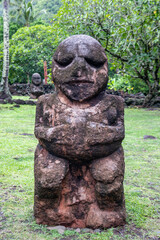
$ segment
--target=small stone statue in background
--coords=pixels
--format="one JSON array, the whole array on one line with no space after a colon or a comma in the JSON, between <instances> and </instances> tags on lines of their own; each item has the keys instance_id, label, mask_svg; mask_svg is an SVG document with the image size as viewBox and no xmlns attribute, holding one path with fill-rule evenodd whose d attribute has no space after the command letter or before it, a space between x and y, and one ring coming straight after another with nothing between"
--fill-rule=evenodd
<instances>
[{"instance_id":1,"label":"small stone statue in background","mask_svg":"<svg viewBox=\"0 0 160 240\"><path fill-rule=\"evenodd\" d=\"M124 110L122 97L117 96L107 95L105 91L108 80L108 74L107 59L105 52L100 43L91 37L84 35L75 35L64 40L57 49L53 57L53 79L56 89L56 93L41 96L38 101L36 113L35 134L39 141L35 154L35 194L34 213L37 223L51 225L62 225L75 228L106 228L113 227L125 224L125 207L123 187L124 171L124 158L123 149L121 143L124 137Z\"/></svg>"},{"instance_id":2,"label":"small stone statue in background","mask_svg":"<svg viewBox=\"0 0 160 240\"><path fill-rule=\"evenodd\" d=\"M38 98L39 96L43 95L43 85L42 80L40 74L36 73L35 72L32 76L32 82L30 86L30 97L34 99Z\"/></svg>"}]
</instances>

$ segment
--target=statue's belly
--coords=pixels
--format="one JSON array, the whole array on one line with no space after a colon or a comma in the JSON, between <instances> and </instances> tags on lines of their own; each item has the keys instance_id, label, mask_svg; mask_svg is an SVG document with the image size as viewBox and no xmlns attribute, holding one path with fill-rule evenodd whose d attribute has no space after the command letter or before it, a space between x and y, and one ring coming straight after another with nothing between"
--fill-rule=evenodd
<instances>
[{"instance_id":1,"label":"statue's belly","mask_svg":"<svg viewBox=\"0 0 160 240\"><path fill-rule=\"evenodd\" d=\"M93 138L87 129L87 125L89 121L88 116L90 114L83 111L69 115L68 112L60 116L60 114L55 121L55 126L63 126L56 134L51 141L41 140L42 145L52 154L59 157L65 158L71 161L76 162L88 162L91 160L108 156L110 154L116 150L120 146L121 142L115 142L111 144L94 141ZM100 135L99 138L100 140Z\"/></svg>"},{"instance_id":2,"label":"statue's belly","mask_svg":"<svg viewBox=\"0 0 160 240\"><path fill-rule=\"evenodd\" d=\"M57 143L45 141L42 142L42 143L47 150L52 154L56 156L70 160L71 162L75 162L84 163L89 162L94 159L105 157L109 155L121 146L121 142L115 142L111 144L100 144L98 143L94 145L90 145L87 143L83 141L78 143L78 144L75 143L72 145L64 143Z\"/></svg>"}]
</instances>

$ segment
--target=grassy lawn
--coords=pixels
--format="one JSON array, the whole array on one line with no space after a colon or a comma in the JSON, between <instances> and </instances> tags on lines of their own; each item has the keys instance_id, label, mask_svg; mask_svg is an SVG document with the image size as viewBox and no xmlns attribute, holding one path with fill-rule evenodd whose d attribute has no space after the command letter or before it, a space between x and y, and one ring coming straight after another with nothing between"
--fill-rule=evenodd
<instances>
[{"instance_id":1,"label":"grassy lawn","mask_svg":"<svg viewBox=\"0 0 160 240\"><path fill-rule=\"evenodd\" d=\"M127 224L123 227L107 230L100 233L90 234L91 233L78 234L77 232L67 230L62 236L55 230L50 230L45 226L37 225L34 220L33 213L34 175L33 171L34 157L34 152L37 142L33 134L35 113L35 106L22 105L18 108L13 105L5 104L7 105L0 105L0 184L1 188L0 193L1 202L0 211L1 224L0 233L0 239L6 240L7 239L51 240L56 239L62 240L87 239L101 240L114 239L145 239L159 239L160 233L160 185L159 187L160 176L160 110L150 111L143 109L125 109L125 119L126 137L123 143L125 154L126 171L124 184L127 214ZM157 139L143 139L143 135L153 135Z\"/></svg>"},{"instance_id":2,"label":"grassy lawn","mask_svg":"<svg viewBox=\"0 0 160 240\"><path fill-rule=\"evenodd\" d=\"M12 98L13 100L18 99L26 100L30 100L30 96L12 96Z\"/></svg>"}]
</instances>

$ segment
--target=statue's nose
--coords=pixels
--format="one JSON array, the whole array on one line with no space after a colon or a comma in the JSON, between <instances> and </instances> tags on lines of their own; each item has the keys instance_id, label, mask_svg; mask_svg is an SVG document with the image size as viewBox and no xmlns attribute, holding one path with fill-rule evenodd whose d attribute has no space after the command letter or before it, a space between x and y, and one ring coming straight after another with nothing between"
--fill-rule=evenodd
<instances>
[{"instance_id":1,"label":"statue's nose","mask_svg":"<svg viewBox=\"0 0 160 240\"><path fill-rule=\"evenodd\" d=\"M84 58L82 57L76 57L74 64L74 68L73 75L79 77L83 75L83 72L87 71L86 70L86 62Z\"/></svg>"},{"instance_id":2,"label":"statue's nose","mask_svg":"<svg viewBox=\"0 0 160 240\"><path fill-rule=\"evenodd\" d=\"M75 64L77 68L86 68L86 62L84 58L85 57L76 57L75 60Z\"/></svg>"}]
</instances>

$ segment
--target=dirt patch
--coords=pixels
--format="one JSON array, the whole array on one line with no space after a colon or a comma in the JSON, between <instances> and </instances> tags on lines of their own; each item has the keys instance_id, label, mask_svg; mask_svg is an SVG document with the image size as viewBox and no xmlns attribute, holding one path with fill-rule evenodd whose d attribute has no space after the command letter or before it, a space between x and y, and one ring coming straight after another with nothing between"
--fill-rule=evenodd
<instances>
[{"instance_id":1,"label":"dirt patch","mask_svg":"<svg viewBox=\"0 0 160 240\"><path fill-rule=\"evenodd\" d=\"M34 136L34 134L24 133L19 134L19 133L9 131L6 133L11 133L15 135L29 136Z\"/></svg>"},{"instance_id":2,"label":"dirt patch","mask_svg":"<svg viewBox=\"0 0 160 240\"><path fill-rule=\"evenodd\" d=\"M36 150L34 149L28 149L29 152L34 152Z\"/></svg>"},{"instance_id":3,"label":"dirt patch","mask_svg":"<svg viewBox=\"0 0 160 240\"><path fill-rule=\"evenodd\" d=\"M121 227L115 228L113 232L114 232L114 236L115 235L121 236L122 239L125 238L125 235L128 234L135 236L137 236L141 239L150 240L159 240L160 238L156 237L150 238L152 237L148 237L147 231L143 229L138 228L133 224L128 225L126 224L125 226Z\"/></svg>"},{"instance_id":4,"label":"dirt patch","mask_svg":"<svg viewBox=\"0 0 160 240\"><path fill-rule=\"evenodd\" d=\"M145 111L160 111L160 108L146 108Z\"/></svg>"},{"instance_id":5,"label":"dirt patch","mask_svg":"<svg viewBox=\"0 0 160 240\"><path fill-rule=\"evenodd\" d=\"M60 239L61 238L57 238L57 240L79 240L81 239L77 236L73 235L65 237L64 237ZM86 236L82 238L85 240L89 239L88 240L90 239L89 235L88 237Z\"/></svg>"},{"instance_id":6,"label":"dirt patch","mask_svg":"<svg viewBox=\"0 0 160 240\"><path fill-rule=\"evenodd\" d=\"M144 140L149 139L158 139L154 136L150 135L144 135L143 138Z\"/></svg>"},{"instance_id":7,"label":"dirt patch","mask_svg":"<svg viewBox=\"0 0 160 240\"><path fill-rule=\"evenodd\" d=\"M0 222L2 223L6 221L8 219L4 216L1 206L0 209ZM2 198L2 196L0 195L1 200Z\"/></svg>"},{"instance_id":8,"label":"dirt patch","mask_svg":"<svg viewBox=\"0 0 160 240\"><path fill-rule=\"evenodd\" d=\"M21 134L18 135L30 136L34 136L34 134L23 133Z\"/></svg>"}]
</instances>

